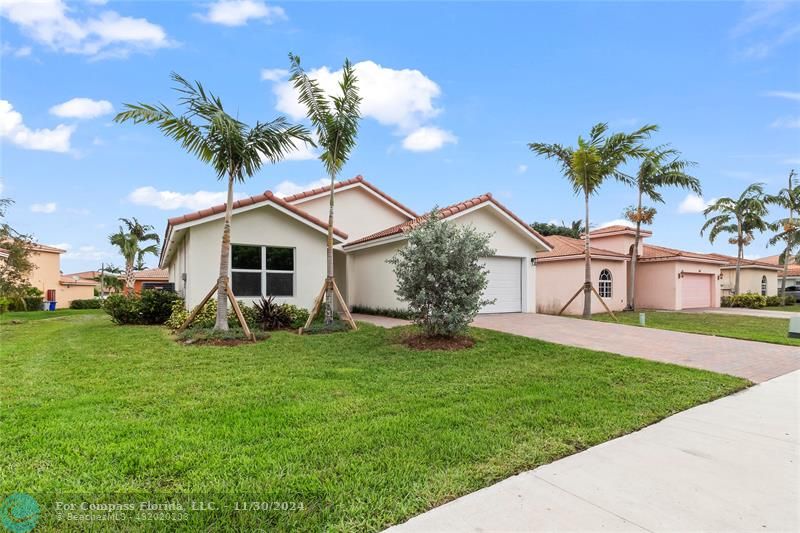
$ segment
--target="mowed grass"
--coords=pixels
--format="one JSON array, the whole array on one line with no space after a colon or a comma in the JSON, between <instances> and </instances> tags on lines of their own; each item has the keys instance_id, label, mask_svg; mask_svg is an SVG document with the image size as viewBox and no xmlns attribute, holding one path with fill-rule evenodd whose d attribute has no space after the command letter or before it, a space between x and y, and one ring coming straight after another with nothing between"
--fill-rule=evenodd
<instances>
[{"instance_id":1,"label":"mowed grass","mask_svg":"<svg viewBox=\"0 0 800 533\"><path fill-rule=\"evenodd\" d=\"M48 319L52 319L72 316L76 315L93 314L97 314L101 311L95 310L64 309L53 311L32 311L8 312L0 314L0 324L14 322L12 321L24 322Z\"/></svg>"},{"instance_id":2,"label":"mowed grass","mask_svg":"<svg viewBox=\"0 0 800 533\"><path fill-rule=\"evenodd\" d=\"M757 341L794 346L800 346L800 339L788 337L789 319L726 314L653 311L644 311L646 315L646 327ZM639 326L639 311L615 313L620 323ZM592 315L594 320L609 322L614 322L613 318L607 314Z\"/></svg>"},{"instance_id":3,"label":"mowed grass","mask_svg":"<svg viewBox=\"0 0 800 533\"><path fill-rule=\"evenodd\" d=\"M792 304L794 305L776 306L767 306L762 309L769 310L784 311L791 312L800 313L800 304Z\"/></svg>"},{"instance_id":4,"label":"mowed grass","mask_svg":"<svg viewBox=\"0 0 800 533\"><path fill-rule=\"evenodd\" d=\"M195 530L376 531L504 478L646 426L669 415L746 387L746 379L548 343L475 328L476 347L457 352L414 352L394 342L402 330L387 330L364 324L358 332L303 336L278 331L262 343L232 347L177 345L161 327L119 327L97 312L2 327L0 399L0 495L21 491L35 496L43 506L39 530L64 530L52 509L52 501L127 501L125 497L163 501L182 495L215 503L215 511L189 512L187 521L147 523L147 528ZM236 501L295 502L304 510L236 511ZM94 527L121 530L143 527L130 521Z\"/></svg>"}]
</instances>

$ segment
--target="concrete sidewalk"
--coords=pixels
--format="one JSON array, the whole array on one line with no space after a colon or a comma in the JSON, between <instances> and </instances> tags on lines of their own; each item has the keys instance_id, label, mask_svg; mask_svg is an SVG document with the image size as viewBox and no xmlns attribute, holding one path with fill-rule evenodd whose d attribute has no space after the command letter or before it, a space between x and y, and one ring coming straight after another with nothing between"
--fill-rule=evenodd
<instances>
[{"instance_id":1,"label":"concrete sidewalk","mask_svg":"<svg viewBox=\"0 0 800 533\"><path fill-rule=\"evenodd\" d=\"M515 531L800 531L800 455L799 426L800 372L793 372L742 392L674 415L642 430L506 480L453 501L387 530L396 533L422 532Z\"/></svg>"}]
</instances>

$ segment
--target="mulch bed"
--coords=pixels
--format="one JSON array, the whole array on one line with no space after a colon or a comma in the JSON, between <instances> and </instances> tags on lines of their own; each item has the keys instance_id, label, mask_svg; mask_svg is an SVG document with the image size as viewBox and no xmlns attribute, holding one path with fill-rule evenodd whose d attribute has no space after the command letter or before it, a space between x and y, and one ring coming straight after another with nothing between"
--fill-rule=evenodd
<instances>
[{"instance_id":1,"label":"mulch bed","mask_svg":"<svg viewBox=\"0 0 800 533\"><path fill-rule=\"evenodd\" d=\"M475 345L475 340L471 337L463 335L453 337L433 336L427 336L420 333L401 337L400 342L411 349L418 350L434 350L455 351L469 348Z\"/></svg>"}]
</instances>

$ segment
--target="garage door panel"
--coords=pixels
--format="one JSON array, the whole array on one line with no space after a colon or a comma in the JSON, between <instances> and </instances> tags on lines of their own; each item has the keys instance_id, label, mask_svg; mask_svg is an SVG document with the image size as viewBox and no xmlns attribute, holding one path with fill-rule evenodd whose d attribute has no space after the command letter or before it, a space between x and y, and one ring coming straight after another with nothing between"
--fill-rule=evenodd
<instances>
[{"instance_id":1,"label":"garage door panel","mask_svg":"<svg viewBox=\"0 0 800 533\"><path fill-rule=\"evenodd\" d=\"M682 279L682 309L711 307L711 302L712 286L714 275L702 274L685 273Z\"/></svg>"},{"instance_id":2,"label":"garage door panel","mask_svg":"<svg viewBox=\"0 0 800 533\"><path fill-rule=\"evenodd\" d=\"M522 312L522 263L521 258L503 257L489 257L482 260L488 270L488 285L484 293L484 298L496 301L492 304L486 305L481 309L480 313L495 313Z\"/></svg>"}]
</instances>

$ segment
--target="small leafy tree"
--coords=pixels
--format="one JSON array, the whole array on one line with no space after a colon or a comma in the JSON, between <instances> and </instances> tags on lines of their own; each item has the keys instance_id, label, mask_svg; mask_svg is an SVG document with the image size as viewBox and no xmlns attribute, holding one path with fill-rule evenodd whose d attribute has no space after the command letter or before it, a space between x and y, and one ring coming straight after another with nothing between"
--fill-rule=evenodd
<instances>
[{"instance_id":1,"label":"small leafy tree","mask_svg":"<svg viewBox=\"0 0 800 533\"><path fill-rule=\"evenodd\" d=\"M393 265L397 281L396 293L401 300L407 302L415 323L421 327L426 335L451 337L464 332L482 306L493 303L482 296L488 282L486 267L481 262L479 258L494 255L494 250L489 247L490 234L477 232L473 227L450 224L440 219L434 209L422 223L408 234L407 245L399 250L388 262Z\"/></svg>"},{"instance_id":2,"label":"small leafy tree","mask_svg":"<svg viewBox=\"0 0 800 533\"><path fill-rule=\"evenodd\" d=\"M26 303L25 298L31 295L30 274L34 267L30 259L30 253L32 242L31 237L15 230L6 220L6 209L13 204L13 200L6 198L0 198L0 246L5 252L5 258L0 260L0 299L7 304L13 304L18 308L25 309Z\"/></svg>"},{"instance_id":3,"label":"small leafy tree","mask_svg":"<svg viewBox=\"0 0 800 533\"><path fill-rule=\"evenodd\" d=\"M562 220L560 225L555 223L550 222L546 223L542 222L534 222L530 224L530 227L539 233L544 236L552 236L550 235L564 236L579 239L584 232L584 224L582 220L574 220L568 227Z\"/></svg>"}]
</instances>

